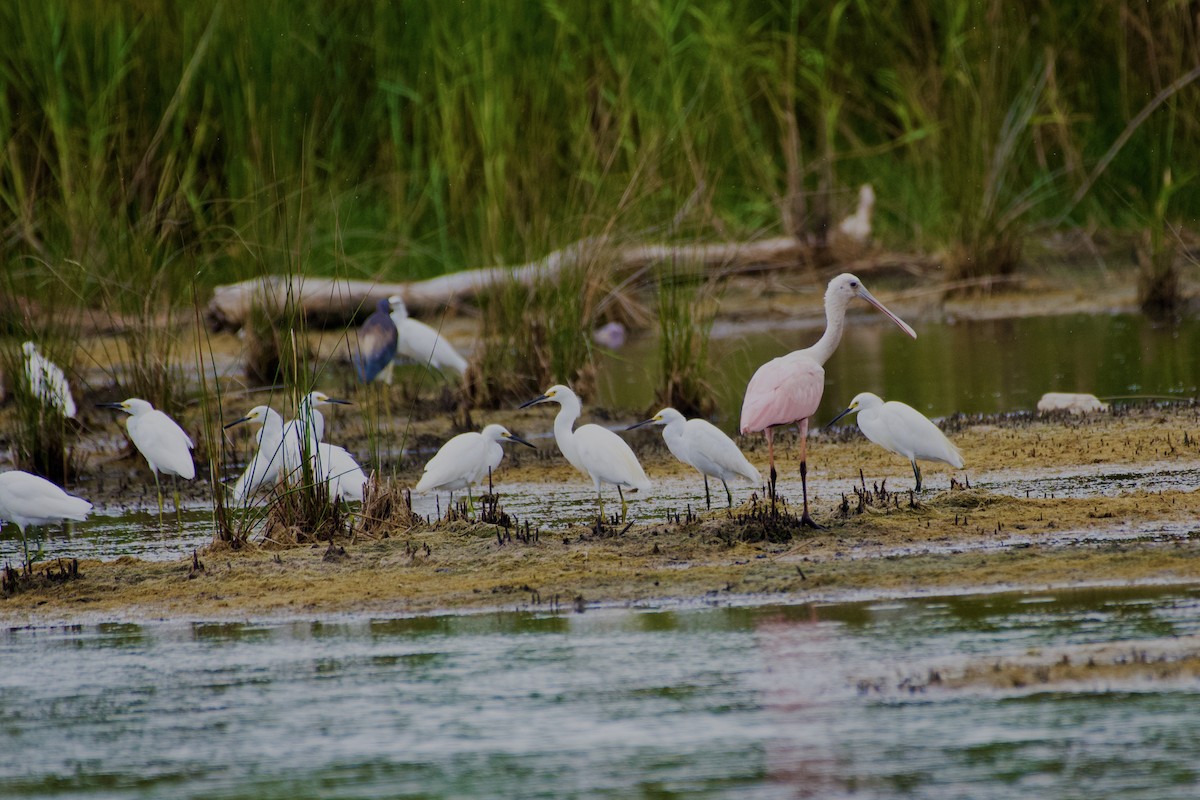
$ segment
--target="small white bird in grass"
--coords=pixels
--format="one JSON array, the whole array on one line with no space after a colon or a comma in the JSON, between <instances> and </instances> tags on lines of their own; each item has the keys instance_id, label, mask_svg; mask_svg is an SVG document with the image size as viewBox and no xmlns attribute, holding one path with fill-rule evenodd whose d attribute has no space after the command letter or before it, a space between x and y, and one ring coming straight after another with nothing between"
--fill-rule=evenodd
<instances>
[{"instance_id":1,"label":"small white bird in grass","mask_svg":"<svg viewBox=\"0 0 1200 800\"><path fill-rule=\"evenodd\" d=\"M361 502L363 498L367 477L350 453L342 447L321 442L317 444L314 457L316 464L316 472L327 485L330 499L337 498L347 502L352 501Z\"/></svg>"},{"instance_id":2,"label":"small white bird in grass","mask_svg":"<svg viewBox=\"0 0 1200 800\"><path fill-rule=\"evenodd\" d=\"M240 503L264 485L274 485L278 480L284 462L282 455L284 424L281 416L268 406L262 405L253 408L244 416L225 425L226 430L244 422L258 422L262 426L256 435L257 448L246 468L232 489L232 496L235 501Z\"/></svg>"},{"instance_id":3,"label":"small white bird in grass","mask_svg":"<svg viewBox=\"0 0 1200 800\"><path fill-rule=\"evenodd\" d=\"M76 405L72 397L69 385L61 368L41 354L32 341L26 341L22 347L25 356L24 369L31 394L44 405L56 410L65 417L74 418L77 412Z\"/></svg>"},{"instance_id":4,"label":"small white bird in grass","mask_svg":"<svg viewBox=\"0 0 1200 800\"><path fill-rule=\"evenodd\" d=\"M855 213L843 219L839 225L839 232L848 239L859 244L865 243L870 239L872 231L871 217L876 198L873 189L870 184L865 184L860 187L858 204Z\"/></svg>"},{"instance_id":5,"label":"small white bird in grass","mask_svg":"<svg viewBox=\"0 0 1200 800\"><path fill-rule=\"evenodd\" d=\"M706 500L706 506L712 508L708 482L709 475L721 480L727 494L728 505L732 508L732 496L726 481L739 478L752 484L761 484L761 475L729 437L713 424L701 418L687 419L676 409L667 407L661 410L651 418L631 426L629 430L648 425L662 425L664 439L671 453L678 459L699 471L704 476Z\"/></svg>"},{"instance_id":6,"label":"small white bird in grass","mask_svg":"<svg viewBox=\"0 0 1200 800\"><path fill-rule=\"evenodd\" d=\"M191 453L194 443L185 431L165 413L156 409L147 401L137 398L130 398L122 402L98 404L98 407L115 409L130 414L126 426L129 436L137 450L145 457L152 471L157 489L160 519L162 515L163 501L159 472L191 481L195 476L195 467ZM178 513L178 490L174 496Z\"/></svg>"},{"instance_id":7,"label":"small white bird in grass","mask_svg":"<svg viewBox=\"0 0 1200 800\"><path fill-rule=\"evenodd\" d=\"M69 494L56 485L38 476L18 470L0 473L0 527L5 519L16 524L21 532L25 557L28 564L29 558L26 528L70 520L83 521L92 508L92 504L83 499Z\"/></svg>"},{"instance_id":8,"label":"small white bird in grass","mask_svg":"<svg viewBox=\"0 0 1200 800\"><path fill-rule=\"evenodd\" d=\"M607 483L616 486L621 500L622 520L626 517L627 504L622 488L646 492L652 487L630 446L614 432L595 424L585 424L573 430L573 425L581 414L581 401L569 387L555 384L541 395L521 405L524 408L544 402L556 402L561 406L554 423L554 434L560 450L569 463L592 480L598 495L600 520L604 517L602 486Z\"/></svg>"},{"instance_id":9,"label":"small white bird in grass","mask_svg":"<svg viewBox=\"0 0 1200 800\"><path fill-rule=\"evenodd\" d=\"M389 298L392 320L398 331L396 350L397 358L427 366L442 372L452 372L462 377L469 364L439 333L429 326L408 316L407 308L401 296L395 295Z\"/></svg>"},{"instance_id":10,"label":"small white bird in grass","mask_svg":"<svg viewBox=\"0 0 1200 800\"><path fill-rule=\"evenodd\" d=\"M922 481L918 460L942 462L961 469L964 464L961 454L936 425L914 408L899 401L884 402L878 395L867 392L855 396L849 406L825 427L854 412L858 413L858 426L865 437L887 450L907 458L912 465L917 491L921 491Z\"/></svg>"},{"instance_id":11,"label":"small white bird in grass","mask_svg":"<svg viewBox=\"0 0 1200 800\"><path fill-rule=\"evenodd\" d=\"M284 426L282 443L283 467L288 474L295 473L300 467L304 453L311 455L316 452L316 445L324 439L325 419L317 407L330 404L351 405L349 401L332 398L320 391L312 391L298 402L296 417Z\"/></svg>"},{"instance_id":12,"label":"small white bird in grass","mask_svg":"<svg viewBox=\"0 0 1200 800\"><path fill-rule=\"evenodd\" d=\"M423 474L413 491L420 494L442 490L450 492L452 505L454 491L467 488L470 504L474 508L469 488L482 482L500 463L504 454L501 442L515 442L534 448L532 444L508 431L504 426L497 424L487 425L481 432L468 432L457 435L445 443L424 467Z\"/></svg>"},{"instance_id":13,"label":"small white bird in grass","mask_svg":"<svg viewBox=\"0 0 1200 800\"><path fill-rule=\"evenodd\" d=\"M226 430L244 422L258 422L263 425L257 435L258 449L232 490L233 500L240 502L264 485L273 485L278 482L288 460L285 456L285 448L290 447L297 450L289 458L295 461L295 470L299 470L302 463L298 454L299 436L294 427L291 444L285 443L285 427L279 414L267 406L261 405L253 408L244 416L225 425ZM328 485L330 497L361 502L367 477L352 456L343 447L310 440L309 456L312 460L314 476ZM323 425L311 427L314 434L323 431ZM311 408L314 415L319 419L320 413Z\"/></svg>"}]
</instances>

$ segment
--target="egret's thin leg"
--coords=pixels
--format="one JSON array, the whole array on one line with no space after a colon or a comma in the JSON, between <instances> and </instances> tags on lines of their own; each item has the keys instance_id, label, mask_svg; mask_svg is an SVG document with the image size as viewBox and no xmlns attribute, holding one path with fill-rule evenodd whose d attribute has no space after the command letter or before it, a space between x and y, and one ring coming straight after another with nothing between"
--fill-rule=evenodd
<instances>
[{"instance_id":1,"label":"egret's thin leg","mask_svg":"<svg viewBox=\"0 0 1200 800\"><path fill-rule=\"evenodd\" d=\"M604 504L602 491L602 487L598 484L597 488L599 508L599 517L598 515L599 524L602 525L604 520Z\"/></svg>"},{"instance_id":2,"label":"egret's thin leg","mask_svg":"<svg viewBox=\"0 0 1200 800\"><path fill-rule=\"evenodd\" d=\"M174 501L177 519L177 526L179 530L182 530L182 520L180 506L179 481L178 475L172 475Z\"/></svg>"},{"instance_id":3,"label":"egret's thin leg","mask_svg":"<svg viewBox=\"0 0 1200 800\"><path fill-rule=\"evenodd\" d=\"M164 500L160 481L157 470L152 470L156 486L158 504L159 520L160 531L163 526L163 512Z\"/></svg>"},{"instance_id":4,"label":"egret's thin leg","mask_svg":"<svg viewBox=\"0 0 1200 800\"><path fill-rule=\"evenodd\" d=\"M468 512L473 515L475 511L473 501L473 496L471 490L471 488L468 484Z\"/></svg>"},{"instance_id":5,"label":"egret's thin leg","mask_svg":"<svg viewBox=\"0 0 1200 800\"><path fill-rule=\"evenodd\" d=\"M920 469L915 458L911 462L913 469L916 483L915 490L920 493L922 486L922 479Z\"/></svg>"},{"instance_id":6,"label":"egret's thin leg","mask_svg":"<svg viewBox=\"0 0 1200 800\"><path fill-rule=\"evenodd\" d=\"M708 478L707 474L704 474L704 480L706 500L706 509L711 509L711 503Z\"/></svg>"},{"instance_id":7,"label":"egret's thin leg","mask_svg":"<svg viewBox=\"0 0 1200 800\"><path fill-rule=\"evenodd\" d=\"M623 496L623 492L620 485L618 483L617 487L619 495L621 502L621 521L624 522L626 518L627 508L627 502Z\"/></svg>"},{"instance_id":8,"label":"egret's thin leg","mask_svg":"<svg viewBox=\"0 0 1200 800\"><path fill-rule=\"evenodd\" d=\"M726 481L722 478L722 483L724 487L727 494L727 499L728 507L731 508L732 506L732 497Z\"/></svg>"}]
</instances>

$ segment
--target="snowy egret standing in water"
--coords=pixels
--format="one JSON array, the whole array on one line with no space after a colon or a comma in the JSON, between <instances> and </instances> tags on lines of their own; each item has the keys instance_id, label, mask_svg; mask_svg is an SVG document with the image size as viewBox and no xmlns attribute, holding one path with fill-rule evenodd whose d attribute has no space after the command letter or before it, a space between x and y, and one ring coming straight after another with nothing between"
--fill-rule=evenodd
<instances>
[{"instance_id":1,"label":"snowy egret standing in water","mask_svg":"<svg viewBox=\"0 0 1200 800\"><path fill-rule=\"evenodd\" d=\"M0 527L5 519L14 522L20 530L26 562L29 562L26 528L70 520L83 521L93 506L90 502L69 494L56 485L38 476L18 470L0 473Z\"/></svg>"},{"instance_id":2,"label":"snowy egret standing in water","mask_svg":"<svg viewBox=\"0 0 1200 800\"><path fill-rule=\"evenodd\" d=\"M702 418L686 419L683 414L673 408L664 408L651 418L631 426L630 430L647 425L662 425L664 439L670 451L676 458L694 468L704 476L706 499L706 506L711 509L711 502L708 481L709 475L720 479L726 491L728 506L732 507L732 496L726 481L736 478L752 483L761 483L760 472L751 464L733 441L717 427Z\"/></svg>"},{"instance_id":3,"label":"snowy egret standing in water","mask_svg":"<svg viewBox=\"0 0 1200 800\"><path fill-rule=\"evenodd\" d=\"M595 424L585 424L573 430L573 426L581 413L581 401L571 389L563 385L554 385L541 395L521 405L524 408L544 402L556 402L561 406L554 423L554 434L560 450L569 463L592 480L598 495L600 520L604 518L602 485L606 483L616 485L621 500L622 520L626 517L627 504L622 487L647 492L652 488L650 482L629 445L614 432Z\"/></svg>"},{"instance_id":4,"label":"snowy egret standing in water","mask_svg":"<svg viewBox=\"0 0 1200 800\"><path fill-rule=\"evenodd\" d=\"M468 432L457 435L446 442L424 467L423 474L413 491L420 494L441 490L450 491L452 505L454 491L467 488L470 507L474 509L470 491L471 487L478 484L498 466L504 455L501 443L514 442L533 448L532 444L508 431L504 426L497 424L487 425L481 432Z\"/></svg>"},{"instance_id":5,"label":"snowy egret standing in water","mask_svg":"<svg viewBox=\"0 0 1200 800\"><path fill-rule=\"evenodd\" d=\"M824 386L824 365L838 345L844 329L846 308L853 299L862 298L876 307L912 338L917 338L913 329L876 299L855 275L843 273L830 281L825 296L826 328L821 338L811 347L786 354L759 367L748 384L743 403L740 428L742 433L765 432L770 466L770 495L774 501L776 478L773 449L773 430L776 426L799 423L800 453L800 469L803 497L802 524L817 527L808 512L806 444L809 418L818 410Z\"/></svg>"},{"instance_id":6,"label":"snowy egret standing in water","mask_svg":"<svg viewBox=\"0 0 1200 800\"><path fill-rule=\"evenodd\" d=\"M45 406L55 409L65 417L74 418L77 412L76 405L72 397L69 385L61 368L41 354L33 341L26 341L22 347L25 357L24 370L31 394Z\"/></svg>"},{"instance_id":7,"label":"snowy egret standing in water","mask_svg":"<svg viewBox=\"0 0 1200 800\"><path fill-rule=\"evenodd\" d=\"M961 454L936 425L913 407L898 401L885 402L878 396L867 391L854 397L848 407L834 418L826 427L830 426L848 414L858 412L858 426L867 439L889 451L908 459L913 469L917 492L922 489L922 480L918 460L942 462L961 469L964 463Z\"/></svg>"},{"instance_id":8,"label":"snowy egret standing in water","mask_svg":"<svg viewBox=\"0 0 1200 800\"><path fill-rule=\"evenodd\" d=\"M397 357L444 372L451 371L462 377L469 364L455 349L450 343L431 327L410 317L402 297L394 294L389 300L391 311L391 318L398 332L398 336L395 351Z\"/></svg>"},{"instance_id":9,"label":"snowy egret standing in water","mask_svg":"<svg viewBox=\"0 0 1200 800\"><path fill-rule=\"evenodd\" d=\"M147 401L137 398L130 398L122 402L98 404L98 407L115 409L130 414L126 426L129 436L137 450L145 457L152 471L157 489L160 523L163 509L163 497L158 472L191 481L195 476L195 465L190 454L195 444L185 431L165 413L156 409ZM179 512L179 498L177 484L175 494L176 511Z\"/></svg>"},{"instance_id":10,"label":"snowy egret standing in water","mask_svg":"<svg viewBox=\"0 0 1200 800\"><path fill-rule=\"evenodd\" d=\"M357 352L354 361L359 379L364 383L369 383L382 373L384 382L390 384L392 376L391 364L396 352L398 333L390 315L388 299L380 299L375 310L360 327L357 334Z\"/></svg>"}]
</instances>

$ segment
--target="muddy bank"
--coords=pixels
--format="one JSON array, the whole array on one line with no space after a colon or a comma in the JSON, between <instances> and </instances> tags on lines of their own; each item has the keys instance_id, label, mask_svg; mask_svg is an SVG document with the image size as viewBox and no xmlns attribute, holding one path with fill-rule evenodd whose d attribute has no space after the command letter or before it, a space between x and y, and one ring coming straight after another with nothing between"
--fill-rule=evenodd
<instances>
[{"instance_id":1,"label":"muddy bank","mask_svg":"<svg viewBox=\"0 0 1200 800\"><path fill-rule=\"evenodd\" d=\"M703 504L701 483L695 480L697 504L676 502L676 516L632 504L635 524L594 529L529 520L530 529L464 522L417 523L329 544L282 546L260 542L238 551L215 546L177 563L149 563L130 558L78 564L78 577L36 579L0 602L0 618L8 625L77 619L228 618L341 612L416 613L458 608L584 609L591 604L694 598L826 599L863 593L911 594L966 589L1106 583L1200 581L1200 538L1195 536L1200 496L1187 481L1200 463L1200 420L1196 406L1126 409L1092 418L1040 420L1026 416L957 422L949 427L969 460L967 470L927 469L927 491L912 496L908 466L849 431L815 437L809 449L815 469L814 513L828 528L802 531L756 498L731 511L695 512ZM1036 490L1039 484L1083 465L1091 465L1100 474L1132 470L1181 476L1173 489L1114 491L1086 475L1071 496ZM555 457L526 458L497 475L497 490L518 478L543 482L552 500L556 487L580 480ZM652 478L686 474L662 449L648 453L645 464ZM794 450L780 449L785 479L794 471ZM784 481L783 494L798 501L798 485ZM1016 473L1026 476L1025 483L1000 480ZM751 440L751 460L764 460ZM37 569L62 570L54 561Z\"/></svg>"}]
</instances>

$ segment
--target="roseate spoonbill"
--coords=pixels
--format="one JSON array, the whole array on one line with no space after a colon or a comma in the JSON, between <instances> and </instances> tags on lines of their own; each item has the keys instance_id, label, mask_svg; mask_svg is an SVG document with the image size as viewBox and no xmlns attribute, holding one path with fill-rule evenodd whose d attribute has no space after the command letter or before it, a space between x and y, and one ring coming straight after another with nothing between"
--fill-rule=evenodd
<instances>
[{"instance_id":1,"label":"roseate spoonbill","mask_svg":"<svg viewBox=\"0 0 1200 800\"><path fill-rule=\"evenodd\" d=\"M469 502L473 509L470 487L478 484L499 465L504 455L501 443L514 442L536 449L531 443L511 433L502 425L490 424L480 432L468 432L457 435L446 442L425 466L421 478L414 489L416 493L423 494L433 491L445 490L450 492L453 504L453 492L464 488L468 490Z\"/></svg>"},{"instance_id":2,"label":"roseate spoonbill","mask_svg":"<svg viewBox=\"0 0 1200 800\"><path fill-rule=\"evenodd\" d=\"M389 300L391 311L391 318L398 332L398 336L395 351L397 357L444 372L449 371L455 373L461 377L468 367L468 362L455 350L453 346L431 327L410 317L402 297L394 294Z\"/></svg>"},{"instance_id":3,"label":"roseate spoonbill","mask_svg":"<svg viewBox=\"0 0 1200 800\"><path fill-rule=\"evenodd\" d=\"M29 556L26 535L27 528L70 520L83 521L92 507L91 503L83 499L69 494L55 484L38 476L19 470L0 473L0 527L6 519L17 525L21 533L25 559L28 564Z\"/></svg>"},{"instance_id":4,"label":"roseate spoonbill","mask_svg":"<svg viewBox=\"0 0 1200 800\"><path fill-rule=\"evenodd\" d=\"M389 303L387 299L379 299L375 310L358 329L357 340L358 352L353 360L360 380L364 383L369 383L382 374L385 383L391 383L391 365L396 352L398 336L397 328L390 315Z\"/></svg>"},{"instance_id":5,"label":"roseate spoonbill","mask_svg":"<svg viewBox=\"0 0 1200 800\"><path fill-rule=\"evenodd\" d=\"M848 414L858 412L858 427L867 439L889 451L907 458L912 465L917 491L922 489L922 480L918 460L942 462L959 469L964 465L962 455L935 424L911 406L898 401L885 402L878 396L868 391L855 396L848 407L834 418L826 427L830 426Z\"/></svg>"},{"instance_id":6,"label":"roseate spoonbill","mask_svg":"<svg viewBox=\"0 0 1200 800\"><path fill-rule=\"evenodd\" d=\"M808 512L806 444L809 419L818 409L824 386L824 364L836 349L844 329L846 308L853 299L861 298L872 304L915 340L916 335L911 327L888 309L870 293L856 276L845 272L830 281L825 294L826 329L818 342L808 348L795 351L774 359L759 367L748 383L743 403L740 427L741 433L764 432L767 441L770 470L770 493L773 501L775 496L776 473L773 452L773 427L797 422L799 427L803 502L802 524L817 527Z\"/></svg>"},{"instance_id":7,"label":"roseate spoonbill","mask_svg":"<svg viewBox=\"0 0 1200 800\"><path fill-rule=\"evenodd\" d=\"M155 409L151 403L139 398L130 398L121 402L98 404L98 407L114 409L129 414L126 424L128 434L135 447L146 459L152 471L156 486L161 525L163 498L159 473L190 480L195 478L195 466L191 452L195 445L186 432L165 412ZM178 489L176 485L175 500L177 514L179 510Z\"/></svg>"},{"instance_id":8,"label":"roseate spoonbill","mask_svg":"<svg viewBox=\"0 0 1200 800\"><path fill-rule=\"evenodd\" d=\"M68 382L61 368L41 354L33 341L26 341L22 347L25 356L24 369L30 392L42 405L53 409L65 417L72 418L76 416L77 410Z\"/></svg>"},{"instance_id":9,"label":"roseate spoonbill","mask_svg":"<svg viewBox=\"0 0 1200 800\"><path fill-rule=\"evenodd\" d=\"M664 439L670 451L677 459L699 471L704 477L706 501L706 506L711 509L711 503L708 480L709 475L720 479L726 491L728 506L732 507L732 496L726 481L736 478L752 483L761 483L760 473L746 458L734 442L716 426L701 418L687 419L676 409L667 407L661 410L649 419L631 426L630 430L647 425L662 425Z\"/></svg>"},{"instance_id":10,"label":"roseate spoonbill","mask_svg":"<svg viewBox=\"0 0 1200 800\"><path fill-rule=\"evenodd\" d=\"M560 450L569 463L592 480L598 495L600 520L604 517L602 487L604 483L616 485L621 500L622 520L626 517L627 504L622 488L646 492L650 490L651 484L629 445L612 431L595 424L585 424L573 430L573 426L581 413L581 401L571 389L563 385L555 385L546 390L543 394L521 405L520 409L544 402L556 402L561 406L554 423L554 434Z\"/></svg>"}]
</instances>

